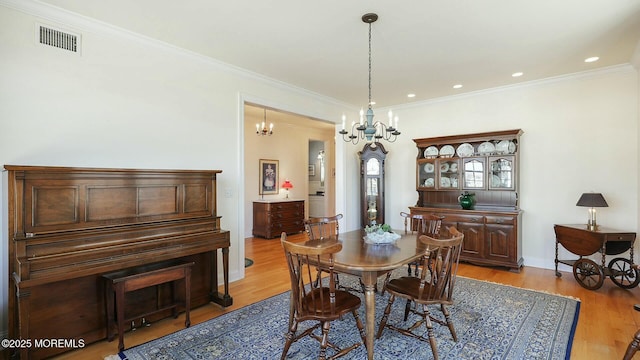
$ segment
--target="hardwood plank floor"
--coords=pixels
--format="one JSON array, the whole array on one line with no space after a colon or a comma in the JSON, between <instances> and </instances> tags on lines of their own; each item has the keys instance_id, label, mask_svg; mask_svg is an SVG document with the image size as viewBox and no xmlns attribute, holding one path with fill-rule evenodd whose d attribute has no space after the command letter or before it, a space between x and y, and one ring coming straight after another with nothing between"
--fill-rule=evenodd
<instances>
[{"instance_id":1,"label":"hardwood plank floor","mask_svg":"<svg viewBox=\"0 0 640 360\"><path fill-rule=\"evenodd\" d=\"M571 359L622 359L628 345L636 331L640 328L640 312L633 311L633 305L640 302L640 294L638 288L627 290L621 289L607 279L602 287L595 291L586 290L579 285L571 272L564 272L561 278L556 277L553 270L524 267L520 273L514 273L503 269L460 264L459 275L508 285L575 297L581 299L581 310L571 355ZM245 242L246 257L253 260L254 264L246 269L244 279L230 284L230 293L234 300L234 304L226 310L211 304L191 310L191 324L200 323L225 313L288 290L290 285L283 253L278 239L247 238ZM125 346L131 347L182 329L184 325L184 314L175 319L169 318L155 323L148 327L125 333ZM60 355L55 359L102 359L108 355L117 353L117 340L109 343L105 340L88 346L82 349ZM305 240L305 234L291 236L289 240L300 241Z\"/></svg>"}]
</instances>

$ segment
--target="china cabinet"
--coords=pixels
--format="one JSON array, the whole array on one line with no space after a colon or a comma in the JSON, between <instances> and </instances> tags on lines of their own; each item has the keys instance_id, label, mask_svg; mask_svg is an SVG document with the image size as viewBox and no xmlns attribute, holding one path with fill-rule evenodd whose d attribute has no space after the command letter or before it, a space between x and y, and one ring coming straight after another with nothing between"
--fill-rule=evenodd
<instances>
[{"instance_id":1,"label":"china cabinet","mask_svg":"<svg viewBox=\"0 0 640 360\"><path fill-rule=\"evenodd\" d=\"M385 160L387 152L382 144L378 143L367 143L359 153L360 161L361 183L361 218L363 227L372 224L374 221L378 224L384 224L385 220L384 215L385 211L384 190L384 182Z\"/></svg>"},{"instance_id":2,"label":"china cabinet","mask_svg":"<svg viewBox=\"0 0 640 360\"><path fill-rule=\"evenodd\" d=\"M522 266L521 245L521 212L518 202L518 166L521 129L510 130L428 138L414 139L418 152L416 163L416 187L418 198L416 205L410 208L412 213L434 213L444 217L443 230L450 226L456 226L465 236L461 260L484 265L505 266L517 271ZM476 202L471 209L463 209L460 204L461 194L473 194Z\"/></svg>"}]
</instances>

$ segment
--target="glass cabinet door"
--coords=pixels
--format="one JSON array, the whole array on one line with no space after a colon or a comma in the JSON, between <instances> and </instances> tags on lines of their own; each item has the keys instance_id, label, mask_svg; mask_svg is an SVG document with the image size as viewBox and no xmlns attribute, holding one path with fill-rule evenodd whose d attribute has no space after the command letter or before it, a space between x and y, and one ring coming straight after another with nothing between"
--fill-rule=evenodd
<instances>
[{"instance_id":1,"label":"glass cabinet door","mask_svg":"<svg viewBox=\"0 0 640 360\"><path fill-rule=\"evenodd\" d=\"M486 189L485 176L485 158L464 158L463 161L463 167L462 171L463 177L463 183L462 185L464 189Z\"/></svg>"},{"instance_id":2,"label":"glass cabinet door","mask_svg":"<svg viewBox=\"0 0 640 360\"><path fill-rule=\"evenodd\" d=\"M459 165L458 160L448 159L446 160L440 160L438 164L439 180L439 188L444 190L451 189L459 189Z\"/></svg>"},{"instance_id":3,"label":"glass cabinet door","mask_svg":"<svg viewBox=\"0 0 640 360\"><path fill-rule=\"evenodd\" d=\"M418 176L417 183L418 187L422 187L435 189L436 181L435 160L431 160L426 162L420 162L418 165L417 172Z\"/></svg>"},{"instance_id":4,"label":"glass cabinet door","mask_svg":"<svg viewBox=\"0 0 640 360\"><path fill-rule=\"evenodd\" d=\"M510 190L514 190L515 182L514 176L515 172L514 168L515 164L513 156L494 156L489 158L489 167L490 171L489 186L490 189L501 190L499 189Z\"/></svg>"}]
</instances>

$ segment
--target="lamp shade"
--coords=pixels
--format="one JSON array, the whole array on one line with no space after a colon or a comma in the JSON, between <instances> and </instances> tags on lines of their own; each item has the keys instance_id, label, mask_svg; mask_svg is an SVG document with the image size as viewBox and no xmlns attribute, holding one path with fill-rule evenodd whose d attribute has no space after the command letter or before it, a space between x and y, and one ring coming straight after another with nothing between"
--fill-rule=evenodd
<instances>
[{"instance_id":1,"label":"lamp shade","mask_svg":"<svg viewBox=\"0 0 640 360\"><path fill-rule=\"evenodd\" d=\"M290 189L294 187L293 186L292 184L289 180L285 180L285 181L282 186L282 188L286 189Z\"/></svg>"},{"instance_id":2,"label":"lamp shade","mask_svg":"<svg viewBox=\"0 0 640 360\"><path fill-rule=\"evenodd\" d=\"M576 206L587 207L609 207L606 201L601 193L583 193L577 202Z\"/></svg>"}]
</instances>

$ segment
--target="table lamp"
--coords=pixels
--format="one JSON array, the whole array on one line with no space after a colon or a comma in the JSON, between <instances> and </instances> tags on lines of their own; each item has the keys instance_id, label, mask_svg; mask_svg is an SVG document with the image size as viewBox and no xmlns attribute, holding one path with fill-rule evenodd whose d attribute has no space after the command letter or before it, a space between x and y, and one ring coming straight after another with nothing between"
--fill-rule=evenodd
<instances>
[{"instance_id":1,"label":"table lamp","mask_svg":"<svg viewBox=\"0 0 640 360\"><path fill-rule=\"evenodd\" d=\"M289 189L293 188L293 187L292 183L288 180L285 180L285 181L281 187L287 190L286 197L287 198L289 198Z\"/></svg>"},{"instance_id":2,"label":"table lamp","mask_svg":"<svg viewBox=\"0 0 640 360\"><path fill-rule=\"evenodd\" d=\"M609 207L606 201L601 193L583 193L575 206L589 207L589 217L587 225L589 230L593 231L597 230L596 215L596 207Z\"/></svg>"}]
</instances>

